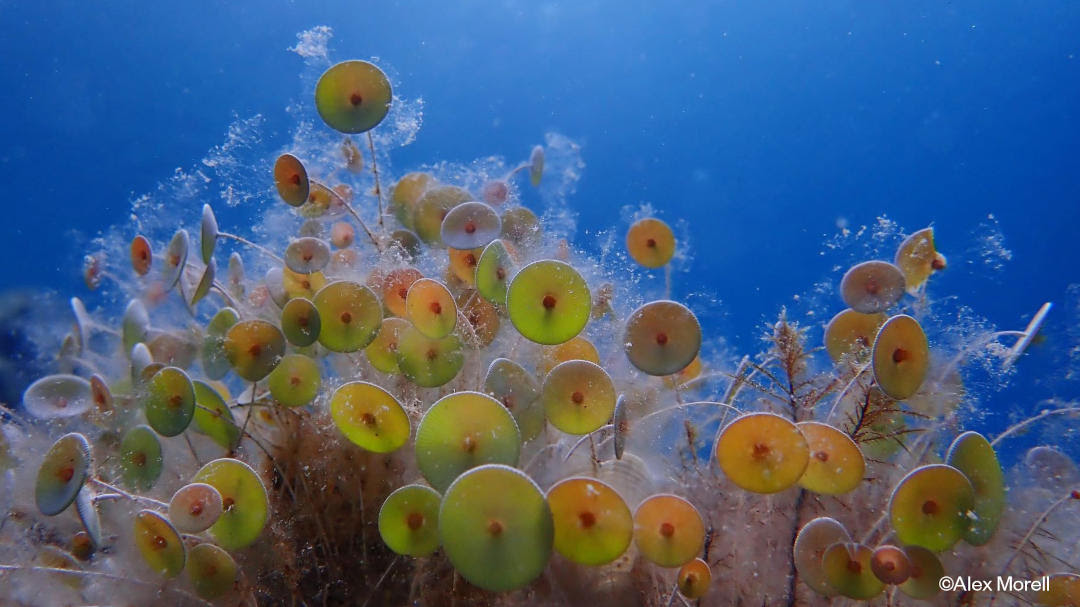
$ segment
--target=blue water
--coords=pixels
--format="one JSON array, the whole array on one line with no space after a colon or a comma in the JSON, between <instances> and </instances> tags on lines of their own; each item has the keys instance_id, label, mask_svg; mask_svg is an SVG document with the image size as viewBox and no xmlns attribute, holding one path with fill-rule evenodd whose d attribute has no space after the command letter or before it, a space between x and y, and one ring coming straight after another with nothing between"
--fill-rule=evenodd
<instances>
[{"instance_id":1,"label":"blue water","mask_svg":"<svg viewBox=\"0 0 1080 607\"><path fill-rule=\"evenodd\" d=\"M0 155L7 220L0 223L0 258L13 264L0 274L0 288L29 287L81 294L80 245L99 230L127 219L130 199L204 156L235 118L263 114L268 150L287 143L293 122L284 107L311 92L299 83L303 60L287 50L298 32L323 23L333 28L332 59L377 57L396 74L403 95L425 99L424 125L417 142L393 155L397 174L432 159L464 161L494 153L520 159L552 129L581 142L587 167L572 202L579 213L579 244L589 245L588 231L613 227L621 206L646 202L690 223L694 260L676 279L676 294L711 288L724 303L706 329L726 336L736 350L757 350L761 323L829 273L836 260L818 254L841 220L855 227L885 214L910 230L934 223L939 245L953 265L934 286L940 294L955 294L1002 328L1020 328L1043 301L1057 302L1044 345L1032 352L1012 388L993 397L995 406L1016 407L1051 395L1075 397L1077 384L1063 379L1069 359L1069 285L1079 283L1080 165L1080 3L1069 0L970 2L498 2L401 3L319 2L57 2L0 2L0 83ZM992 213L1013 256L1000 271L990 269L977 238Z\"/></svg>"}]
</instances>

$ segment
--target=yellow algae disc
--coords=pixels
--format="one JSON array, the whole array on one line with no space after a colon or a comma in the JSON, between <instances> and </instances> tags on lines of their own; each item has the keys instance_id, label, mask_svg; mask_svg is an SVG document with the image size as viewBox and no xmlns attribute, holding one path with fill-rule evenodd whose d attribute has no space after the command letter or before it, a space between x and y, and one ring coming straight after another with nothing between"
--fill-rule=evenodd
<instances>
[{"instance_id":1,"label":"yellow algae disc","mask_svg":"<svg viewBox=\"0 0 1080 607\"><path fill-rule=\"evenodd\" d=\"M806 438L795 424L787 419L771 413L751 413L738 418L722 431L717 441L715 452L717 462L726 475L738 486L749 491L765 494L779 492L795 484L802 476L808 465L810 450Z\"/></svg>"},{"instance_id":2,"label":"yellow algae disc","mask_svg":"<svg viewBox=\"0 0 1080 607\"><path fill-rule=\"evenodd\" d=\"M526 247L534 245L539 242L542 228L538 219L532 211L525 207L515 207L504 212L501 218L502 222L502 238L516 245Z\"/></svg>"},{"instance_id":3,"label":"yellow algae disc","mask_svg":"<svg viewBox=\"0 0 1080 607\"><path fill-rule=\"evenodd\" d=\"M449 269L452 276L466 285L470 287L474 287L476 283L476 270L479 258L482 254L484 248L462 249L451 248L448 248L449 264Z\"/></svg>"},{"instance_id":4,"label":"yellow algae disc","mask_svg":"<svg viewBox=\"0 0 1080 607\"><path fill-rule=\"evenodd\" d=\"M643 556L652 562L663 567L678 567L690 561L699 554L703 546L705 534L704 523L697 509L688 501L678 496L669 494L657 494L646 499L638 507L634 515L634 537L636 545Z\"/></svg>"},{"instance_id":5,"label":"yellow algae disc","mask_svg":"<svg viewBox=\"0 0 1080 607\"><path fill-rule=\"evenodd\" d=\"M505 306L507 289L511 275L517 270L505 243L501 240L494 240L484 248L477 261L473 282L480 294L493 303Z\"/></svg>"},{"instance_id":6,"label":"yellow algae disc","mask_svg":"<svg viewBox=\"0 0 1080 607\"><path fill-rule=\"evenodd\" d=\"M395 356L400 370L404 376L417 385L423 387L436 387L444 385L456 377L464 363L463 344L459 337L453 333L442 338L435 339L424 336L414 326L409 326L400 331Z\"/></svg>"},{"instance_id":7,"label":"yellow algae disc","mask_svg":"<svg viewBox=\"0 0 1080 607\"><path fill-rule=\"evenodd\" d=\"M319 342L327 349L336 352L354 352L365 348L377 335L382 319L382 307L375 293L367 287L351 281L338 281L327 285L318 291L312 300L319 313L321 324Z\"/></svg>"},{"instance_id":8,"label":"yellow algae disc","mask_svg":"<svg viewBox=\"0 0 1080 607\"><path fill-rule=\"evenodd\" d=\"M920 324L912 317L905 315L897 315L889 319L880 329L874 342L872 354L872 368L876 383L885 394L897 400L903 400L915 394L923 384L927 373L929 358L929 350L926 336Z\"/></svg>"},{"instance_id":9,"label":"yellow algae disc","mask_svg":"<svg viewBox=\"0 0 1080 607\"><path fill-rule=\"evenodd\" d=\"M626 246L632 258L641 265L650 268L658 268L664 266L670 261L674 254L676 242L672 231L668 224L656 218L645 218L636 222L629 228L626 238Z\"/></svg>"},{"instance_id":10,"label":"yellow algae disc","mask_svg":"<svg viewBox=\"0 0 1080 607\"><path fill-rule=\"evenodd\" d=\"M640 370L650 375L665 376L679 372L690 364L699 352L702 338L700 325L692 312L680 303L667 300L659 300L644 304L633 312L627 321L624 342L624 348L631 363Z\"/></svg>"},{"instance_id":11,"label":"yellow algae disc","mask_svg":"<svg viewBox=\"0 0 1080 607\"><path fill-rule=\"evenodd\" d=\"M388 453L396 450L405 444L410 436L411 428L408 416L399 402L388 392L375 384L359 381L343 384L334 392L330 403L331 415L336 425L351 442L369 451L380 453Z\"/></svg>"},{"instance_id":12,"label":"yellow algae disc","mask_svg":"<svg viewBox=\"0 0 1080 607\"><path fill-rule=\"evenodd\" d=\"M972 484L975 498L970 528L964 533L964 539L970 544L978 546L985 544L993 537L1006 505L1006 495L1004 475L994 449L984 436L976 432L969 431L958 436L951 446L946 457L946 463L960 470Z\"/></svg>"},{"instance_id":13,"label":"yellow algae disc","mask_svg":"<svg viewBox=\"0 0 1080 607\"><path fill-rule=\"evenodd\" d=\"M849 308L835 315L826 326L824 341L826 350L833 363L839 362L846 354L864 351L869 352L874 339L887 317L884 313L864 314Z\"/></svg>"},{"instance_id":14,"label":"yellow algae disc","mask_svg":"<svg viewBox=\"0 0 1080 607\"><path fill-rule=\"evenodd\" d=\"M238 322L230 327L225 336L224 347L227 359L238 376L249 381L256 382L267 376L277 365L284 354L285 346L285 339L280 329L266 321L258 319Z\"/></svg>"},{"instance_id":15,"label":"yellow algae disc","mask_svg":"<svg viewBox=\"0 0 1080 607\"><path fill-rule=\"evenodd\" d=\"M397 351L401 334L410 327L410 323L404 319L392 317L383 320L376 338L365 349L365 353L372 366L383 373L397 374L401 372L397 358Z\"/></svg>"},{"instance_id":16,"label":"yellow algae disc","mask_svg":"<svg viewBox=\"0 0 1080 607\"><path fill-rule=\"evenodd\" d=\"M533 481L521 471L503 465L491 464L472 469L461 475L446 491L439 511L439 532L442 545L452 565L470 583L493 592L503 592L524 586L540 575L546 566L553 546L554 532L552 515L543 494Z\"/></svg>"},{"instance_id":17,"label":"yellow algae disc","mask_svg":"<svg viewBox=\"0 0 1080 607\"><path fill-rule=\"evenodd\" d=\"M452 394L440 399L426 412L417 429L415 444L417 467L430 484L438 490L443 490L464 471L482 464L492 463L516 465L519 457L521 440L519 430L510 412L494 398L482 393L465 391Z\"/></svg>"},{"instance_id":18,"label":"yellow algae disc","mask_svg":"<svg viewBox=\"0 0 1080 607\"><path fill-rule=\"evenodd\" d=\"M318 363L310 357L300 354L287 354L282 359L280 363L271 373L268 377L268 386L273 397L278 403L287 407L296 407L305 405L313 401L318 394L321 384L321 373Z\"/></svg>"},{"instance_id":19,"label":"yellow algae disc","mask_svg":"<svg viewBox=\"0 0 1080 607\"><path fill-rule=\"evenodd\" d=\"M299 207L307 201L310 189L310 184L306 169L301 161L291 154L286 153L278 157L274 165L273 174L276 188L279 195L290 206Z\"/></svg>"},{"instance_id":20,"label":"yellow algae disc","mask_svg":"<svg viewBox=\"0 0 1080 607\"><path fill-rule=\"evenodd\" d=\"M221 458L205 464L193 477L192 482L209 484L218 490L222 498L223 511L215 523L210 527L209 532L222 547L231 550L245 548L254 542L261 534L268 517L269 504L265 488L257 473L247 464L232 458Z\"/></svg>"},{"instance_id":21,"label":"yellow algae disc","mask_svg":"<svg viewBox=\"0 0 1080 607\"><path fill-rule=\"evenodd\" d=\"M850 492L857 487L862 480L865 469L865 458L857 445L847 434L832 426L817 422L808 421L796 424L805 437L810 450L810 457L806 469L798 482L804 488L821 494L838 495Z\"/></svg>"},{"instance_id":22,"label":"yellow algae disc","mask_svg":"<svg viewBox=\"0 0 1080 607\"><path fill-rule=\"evenodd\" d=\"M398 554L420 557L431 555L439 547L438 526L438 515L441 499L439 493L427 485L411 484L400 488L391 493L384 502L379 511L378 524L380 535L388 547Z\"/></svg>"},{"instance_id":23,"label":"yellow algae disc","mask_svg":"<svg viewBox=\"0 0 1080 607\"><path fill-rule=\"evenodd\" d=\"M875 576L871 568L872 551L869 547L855 543L841 543L830 546L823 554L822 565L827 581L834 590L844 596L858 600L867 600L876 596L884 590L884 583Z\"/></svg>"},{"instance_id":24,"label":"yellow algae disc","mask_svg":"<svg viewBox=\"0 0 1080 607\"><path fill-rule=\"evenodd\" d=\"M212 600L221 596L232 590L238 573L238 567L235 561L229 553L215 545L207 543L200 543L191 549L188 559L187 568L188 576L197 595L205 600Z\"/></svg>"},{"instance_id":25,"label":"yellow algae disc","mask_svg":"<svg viewBox=\"0 0 1080 607\"><path fill-rule=\"evenodd\" d=\"M457 324L457 307L452 295L447 287L439 281L427 278L423 278L414 282L409 289L406 301L406 317L420 333L427 337L435 339L443 338L451 333Z\"/></svg>"},{"instance_id":26,"label":"yellow algae disc","mask_svg":"<svg viewBox=\"0 0 1080 607\"><path fill-rule=\"evenodd\" d=\"M822 558L826 550L832 545L852 541L843 524L830 517L818 517L804 525L796 537L793 549L794 563L801 580L816 592L824 596L833 596L837 591L829 584L823 567Z\"/></svg>"},{"instance_id":27,"label":"yellow algae disc","mask_svg":"<svg viewBox=\"0 0 1080 607\"><path fill-rule=\"evenodd\" d=\"M945 268L945 258L935 250L933 227L928 227L913 234L904 240L898 248L894 261L905 277L906 289L910 294L917 294L932 273Z\"/></svg>"},{"instance_id":28,"label":"yellow algae disc","mask_svg":"<svg viewBox=\"0 0 1080 607\"><path fill-rule=\"evenodd\" d=\"M403 176L394 187L391 194L390 205L401 224L410 230L414 228L413 223L413 209L419 199L427 189L434 182L434 178L428 173L414 172Z\"/></svg>"},{"instance_id":29,"label":"yellow algae disc","mask_svg":"<svg viewBox=\"0 0 1080 607\"><path fill-rule=\"evenodd\" d=\"M142 510L134 516L134 541L145 562L157 573L168 578L175 577L183 570L186 559L186 552L179 533L163 516L152 510Z\"/></svg>"},{"instance_id":30,"label":"yellow algae disc","mask_svg":"<svg viewBox=\"0 0 1080 607\"><path fill-rule=\"evenodd\" d=\"M881 545L874 549L870 563L872 571L877 578L885 584L896 585L904 583L909 578L911 571L911 563L905 551L900 548L890 545Z\"/></svg>"},{"instance_id":31,"label":"yellow algae disc","mask_svg":"<svg viewBox=\"0 0 1080 607\"><path fill-rule=\"evenodd\" d=\"M841 281L841 295L844 302L851 308L862 313L872 313L883 312L898 302L905 292L905 281L902 272L893 264L882 261L867 261L854 266L847 271Z\"/></svg>"},{"instance_id":32,"label":"yellow algae disc","mask_svg":"<svg viewBox=\"0 0 1080 607\"><path fill-rule=\"evenodd\" d=\"M392 99L391 85L383 71L369 62L358 60L349 60L334 65L322 75L316 85L315 100L317 110L327 125L343 133L362 133L374 128L383 120L389 110Z\"/></svg>"},{"instance_id":33,"label":"yellow algae disc","mask_svg":"<svg viewBox=\"0 0 1080 607\"><path fill-rule=\"evenodd\" d=\"M601 565L613 561L624 553L631 541L633 534L633 521L630 509L620 495L609 485L593 478L575 477L561 480L549 489L547 497L554 521L554 549L568 559L583 565Z\"/></svg>"},{"instance_id":34,"label":"yellow algae disc","mask_svg":"<svg viewBox=\"0 0 1080 607\"><path fill-rule=\"evenodd\" d=\"M562 344L543 348L540 370L543 374L549 373L554 367L564 362L572 360L585 360L596 364L600 363L599 354L595 346L587 339L579 335Z\"/></svg>"},{"instance_id":35,"label":"yellow algae disc","mask_svg":"<svg viewBox=\"0 0 1080 607\"><path fill-rule=\"evenodd\" d=\"M940 579L945 576L944 567L937 555L925 548L917 546L906 546L905 552L911 564L909 578L898 587L905 594L915 599L927 600L937 595L940 591Z\"/></svg>"},{"instance_id":36,"label":"yellow algae disc","mask_svg":"<svg viewBox=\"0 0 1080 607\"><path fill-rule=\"evenodd\" d=\"M889 507L891 522L898 539L906 544L921 546L938 553L951 548L970 528L969 514L974 504L974 492L971 484L962 472L951 466L940 464L931 464L914 469L898 483L891 497Z\"/></svg>"},{"instance_id":37,"label":"yellow algae disc","mask_svg":"<svg viewBox=\"0 0 1080 607\"><path fill-rule=\"evenodd\" d=\"M677 582L680 593L688 599L698 599L706 594L712 581L711 570L706 562L699 557L681 566L677 578Z\"/></svg>"},{"instance_id":38,"label":"yellow algae disc","mask_svg":"<svg viewBox=\"0 0 1080 607\"><path fill-rule=\"evenodd\" d=\"M611 418L615 406L616 396L614 385L608 373L597 364L583 360L570 360L556 366L546 378L542 386L541 397L548 420L555 427L570 434L583 435L600 428Z\"/></svg>"}]
</instances>

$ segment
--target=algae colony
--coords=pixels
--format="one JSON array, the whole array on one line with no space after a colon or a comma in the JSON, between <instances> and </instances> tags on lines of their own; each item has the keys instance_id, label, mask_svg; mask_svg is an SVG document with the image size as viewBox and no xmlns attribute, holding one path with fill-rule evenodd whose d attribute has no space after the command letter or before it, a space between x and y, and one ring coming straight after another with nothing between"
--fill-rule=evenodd
<instances>
[{"instance_id":1,"label":"algae colony","mask_svg":"<svg viewBox=\"0 0 1080 607\"><path fill-rule=\"evenodd\" d=\"M577 142L553 132L532 148L466 162L436 159L422 166L396 167L394 150L414 142L423 106L383 61L328 56L325 28L300 35L307 97L290 108L297 125L288 146L265 150L243 121L199 168L179 173L133 203L131 220L96 238L82 268L86 285L50 330L34 336L50 370L4 409L0 448L0 597L4 604L233 605L921 605L1080 605L1080 473L1074 460L1080 405L1062 401L1041 403L992 436L968 430L981 394L1010 381L1055 305L1036 301L1031 317L999 330L935 285L937 274L950 271L948 236L922 224L906 230L883 218L872 228L842 230L827 246L838 275L805 288L812 313L771 309L759 351L736 352L698 320L709 299L680 268L695 229L651 206L625 209L598 256L587 253L574 229L574 188L586 164ZM1047 580L1046 588L945 593L938 584L946 576L998 577ZM1003 447L1023 436L1026 444L1006 457Z\"/></svg>"}]
</instances>

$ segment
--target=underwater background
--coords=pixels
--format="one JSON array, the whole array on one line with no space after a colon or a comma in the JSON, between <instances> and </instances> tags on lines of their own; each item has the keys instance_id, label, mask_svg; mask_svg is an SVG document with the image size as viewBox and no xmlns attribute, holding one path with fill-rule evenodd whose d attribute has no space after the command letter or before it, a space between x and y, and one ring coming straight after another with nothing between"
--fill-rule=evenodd
<instances>
[{"instance_id":1,"label":"underwater background","mask_svg":"<svg viewBox=\"0 0 1080 607\"><path fill-rule=\"evenodd\" d=\"M1038 338L1008 373L989 357L965 368L964 427L993 435L1047 405L1077 400L1080 385L1080 3L1065 1L1023 2L425 2L0 2L0 116L0 166L9 183L0 230L0 257L10 264L0 277L0 402L17 403L28 383L52 370L53 355L36 347L61 343L70 296L101 304L83 283L83 257L116 227L130 239L133 203L146 193L173 191L184 180L202 181L198 204L160 209L174 225L196 226L203 201L213 205L222 224L243 235L273 203L268 166L245 166L290 146L298 120L317 120L310 104L314 81L326 66L309 60L324 47L332 62L353 57L372 60L389 73L411 123L401 131L382 171L395 178L419 166L443 161L464 164L493 155L522 160L538 142L566 152L552 165L573 173L552 199L566 206L573 247L602 260L642 212L668 220L680 241L670 292L698 314L711 358L730 364L767 347L762 340L783 307L808 331L809 345L819 346L825 323L844 307L835 290L845 269L866 257L888 259L902 237L930 224L950 266L932 278L936 330L943 346L992 329L1022 329L1045 301L1054 304ZM1046 436L1071 438L1056 445L1077 460L1076 417L1061 417L1045 435L1018 438L998 451L1006 470ZM522 186L524 202L541 200Z\"/></svg>"}]
</instances>

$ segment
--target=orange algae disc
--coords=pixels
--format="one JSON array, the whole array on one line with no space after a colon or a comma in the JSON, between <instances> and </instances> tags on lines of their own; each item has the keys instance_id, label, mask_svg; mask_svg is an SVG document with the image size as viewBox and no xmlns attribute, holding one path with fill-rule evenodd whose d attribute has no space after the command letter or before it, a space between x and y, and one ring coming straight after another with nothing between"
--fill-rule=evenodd
<instances>
[{"instance_id":1,"label":"orange algae disc","mask_svg":"<svg viewBox=\"0 0 1080 607\"><path fill-rule=\"evenodd\" d=\"M678 567L692 560L701 550L704 544L705 530L703 521L697 509L688 501L678 496L669 494L657 494L646 499L638 507L634 515L634 539L639 550L646 559L663 567Z\"/></svg>"},{"instance_id":2,"label":"orange algae disc","mask_svg":"<svg viewBox=\"0 0 1080 607\"><path fill-rule=\"evenodd\" d=\"M312 300L318 310L321 321L319 341L326 349L336 352L353 352L363 349L375 338L382 320L382 307L375 293L367 287L351 281L338 281L327 285L318 291Z\"/></svg>"},{"instance_id":3,"label":"orange algae disc","mask_svg":"<svg viewBox=\"0 0 1080 607\"><path fill-rule=\"evenodd\" d=\"M897 400L903 400L915 394L922 385L926 377L929 361L929 350L926 336L920 324L912 317L905 315L897 315L886 321L879 331L873 345L872 366L874 377L877 384L886 395Z\"/></svg>"},{"instance_id":4,"label":"orange algae disc","mask_svg":"<svg viewBox=\"0 0 1080 607\"><path fill-rule=\"evenodd\" d=\"M548 490L547 497L554 522L554 549L571 561L585 565L600 565L608 563L621 556L629 545L633 535L633 519L630 510L620 495L609 485L593 478L575 477L559 481Z\"/></svg>"},{"instance_id":5,"label":"orange algae disc","mask_svg":"<svg viewBox=\"0 0 1080 607\"><path fill-rule=\"evenodd\" d=\"M803 475L808 465L810 454L810 449L806 438L795 424L787 419L771 413L751 413L740 417L727 426L719 435L715 449L716 460L723 471L737 486L749 491L765 494L779 492L795 484Z\"/></svg>"},{"instance_id":6,"label":"orange algae disc","mask_svg":"<svg viewBox=\"0 0 1080 607\"><path fill-rule=\"evenodd\" d=\"M881 326L886 320L886 315L882 313L864 314L849 308L835 315L826 326L824 340L826 350L830 358L834 363L838 362L846 355L864 350L868 352Z\"/></svg>"},{"instance_id":7,"label":"orange algae disc","mask_svg":"<svg viewBox=\"0 0 1080 607\"><path fill-rule=\"evenodd\" d=\"M434 182L434 178L429 173L413 172L403 176L394 187L391 194L390 205L401 224L410 230L414 229L413 220L413 209L420 198L424 193Z\"/></svg>"},{"instance_id":8,"label":"orange algae disc","mask_svg":"<svg viewBox=\"0 0 1080 607\"><path fill-rule=\"evenodd\" d=\"M273 168L273 175L278 194L290 206L299 207L307 201L310 189L310 184L306 169L303 164L296 156L286 153L278 157Z\"/></svg>"},{"instance_id":9,"label":"orange algae disc","mask_svg":"<svg viewBox=\"0 0 1080 607\"><path fill-rule=\"evenodd\" d=\"M439 531L441 543L452 566L470 583L493 592L501 592L523 587L539 576L546 566L553 546L554 528L551 512L540 488L521 471L504 465L491 464L478 467L463 473L446 491L439 511Z\"/></svg>"},{"instance_id":10,"label":"orange algae disc","mask_svg":"<svg viewBox=\"0 0 1080 607\"><path fill-rule=\"evenodd\" d=\"M895 258L895 265L900 269L904 276L906 284L906 290L913 295L918 293L932 273L944 269L946 264L945 257L935 250L933 227L929 227L914 233L905 239L898 248Z\"/></svg>"},{"instance_id":11,"label":"orange algae disc","mask_svg":"<svg viewBox=\"0 0 1080 607\"><path fill-rule=\"evenodd\" d=\"M632 258L641 265L648 268L658 268L667 264L674 255L676 242L673 232L667 223L655 218L644 218L636 222L629 228L626 238L626 246Z\"/></svg>"},{"instance_id":12,"label":"orange algae disc","mask_svg":"<svg viewBox=\"0 0 1080 607\"><path fill-rule=\"evenodd\" d=\"M843 524L830 517L818 517L805 524L797 534L793 549L794 563L801 580L820 595L831 596L837 592L829 583L823 565L823 555L831 545L852 541Z\"/></svg>"},{"instance_id":13,"label":"orange algae disc","mask_svg":"<svg viewBox=\"0 0 1080 607\"><path fill-rule=\"evenodd\" d=\"M821 494L836 495L847 493L855 489L862 480L865 469L865 458L857 445L847 434L832 426L823 423L809 421L796 424L805 438L810 450L810 455L806 469L798 482L804 488Z\"/></svg>"},{"instance_id":14,"label":"orange algae disc","mask_svg":"<svg viewBox=\"0 0 1080 607\"><path fill-rule=\"evenodd\" d=\"M905 551L911 565L908 579L899 586L900 590L905 594L913 598L924 600L932 598L940 592L940 579L945 576L944 567L937 555L925 548L917 546L906 546Z\"/></svg>"},{"instance_id":15,"label":"orange algae disc","mask_svg":"<svg viewBox=\"0 0 1080 607\"><path fill-rule=\"evenodd\" d=\"M413 283L409 289L406 301L406 317L420 333L427 337L435 339L443 338L451 333L456 326L458 313L456 304L452 295L447 287L439 281L427 278L422 278Z\"/></svg>"},{"instance_id":16,"label":"orange algae disc","mask_svg":"<svg viewBox=\"0 0 1080 607\"><path fill-rule=\"evenodd\" d=\"M709 589L712 579L711 570L706 562L700 558L695 559L683 565L678 572L677 581L679 592L685 597L692 600L703 597Z\"/></svg>"},{"instance_id":17,"label":"orange algae disc","mask_svg":"<svg viewBox=\"0 0 1080 607\"><path fill-rule=\"evenodd\" d=\"M699 352L702 338L700 326L694 314L682 304L667 300L658 300L643 305L634 311L626 322L624 348L631 363L640 370L650 375L665 376L679 372L690 364Z\"/></svg>"},{"instance_id":18,"label":"orange algae disc","mask_svg":"<svg viewBox=\"0 0 1080 607\"><path fill-rule=\"evenodd\" d=\"M183 570L186 559L186 552L179 534L169 521L154 510L142 510L134 516L134 541L145 562L157 573L168 578L175 577Z\"/></svg>"},{"instance_id":19,"label":"orange algae disc","mask_svg":"<svg viewBox=\"0 0 1080 607\"><path fill-rule=\"evenodd\" d=\"M964 534L964 540L970 544L978 546L985 544L993 537L1006 505L1006 493L1004 475L993 447L985 437L976 432L968 431L957 437L951 446L946 457L946 463L961 471L971 483L974 491L973 515L970 527Z\"/></svg>"},{"instance_id":20,"label":"orange algae disc","mask_svg":"<svg viewBox=\"0 0 1080 607\"><path fill-rule=\"evenodd\" d=\"M423 274L414 268L408 267L391 270L382 281L382 295L384 304L389 312L394 315L400 317L406 317L406 305L409 289L414 283L423 278Z\"/></svg>"},{"instance_id":21,"label":"orange algae disc","mask_svg":"<svg viewBox=\"0 0 1080 607\"><path fill-rule=\"evenodd\" d=\"M932 464L917 468L906 475L894 489L889 505L890 519L898 539L905 544L921 546L935 552L949 549L969 530L971 522L968 514L974 506L974 491L971 484L962 472L951 466L940 464Z\"/></svg>"},{"instance_id":22,"label":"orange algae disc","mask_svg":"<svg viewBox=\"0 0 1080 607\"><path fill-rule=\"evenodd\" d=\"M560 364L572 360L585 360L596 364L600 363L599 354L595 346L586 338L579 335L564 343L554 346L545 347L543 350L540 370L545 374L551 371L551 369Z\"/></svg>"},{"instance_id":23,"label":"orange algae disc","mask_svg":"<svg viewBox=\"0 0 1080 607\"><path fill-rule=\"evenodd\" d=\"M251 545L261 534L268 517L269 505L265 488L257 473L247 464L232 458L221 458L205 464L193 477L192 482L210 484L222 495L223 511L215 523L210 527L209 532L221 546L229 550L237 550Z\"/></svg>"},{"instance_id":24,"label":"orange algae disc","mask_svg":"<svg viewBox=\"0 0 1080 607\"><path fill-rule=\"evenodd\" d=\"M366 132L379 124L388 113L392 100L392 91L390 83L383 71L371 63L359 60L349 60L334 65L322 75L316 85L315 94L316 109L326 124L338 131L349 134Z\"/></svg>"},{"instance_id":25,"label":"orange algae disc","mask_svg":"<svg viewBox=\"0 0 1080 607\"><path fill-rule=\"evenodd\" d=\"M570 434L583 435L597 430L611 418L615 406L616 394L613 382L607 372L597 364L583 360L570 360L556 366L544 380L541 397L548 420L555 427Z\"/></svg>"},{"instance_id":26,"label":"orange algae disc","mask_svg":"<svg viewBox=\"0 0 1080 607\"><path fill-rule=\"evenodd\" d=\"M903 273L893 264L882 261L867 261L854 266L847 271L842 279L840 288L843 301L851 308L861 313L870 314L884 311L896 304L905 292L905 282Z\"/></svg>"},{"instance_id":27,"label":"orange algae disc","mask_svg":"<svg viewBox=\"0 0 1080 607\"><path fill-rule=\"evenodd\" d=\"M444 490L464 471L479 465L490 463L516 465L520 451L520 433L510 412L496 400L486 394L466 391L454 393L439 400L426 412L417 429L415 444L417 466L425 478L437 490Z\"/></svg>"},{"instance_id":28,"label":"orange algae disc","mask_svg":"<svg viewBox=\"0 0 1080 607\"><path fill-rule=\"evenodd\" d=\"M483 248L464 249L448 248L449 260L449 268L451 275L469 287L475 287L476 270L479 258L482 254Z\"/></svg>"},{"instance_id":29,"label":"orange algae disc","mask_svg":"<svg viewBox=\"0 0 1080 607\"><path fill-rule=\"evenodd\" d=\"M379 511L378 524L380 535L387 546L397 554L422 557L432 554L439 547L438 524L438 514L441 498L438 492L427 486L419 484L412 484L400 488L391 493L384 502Z\"/></svg>"},{"instance_id":30,"label":"orange algae disc","mask_svg":"<svg viewBox=\"0 0 1080 607\"><path fill-rule=\"evenodd\" d=\"M152 262L152 250L149 242L143 235L138 235L133 238L130 247L130 259L133 270L141 277L149 272Z\"/></svg>"},{"instance_id":31,"label":"orange algae disc","mask_svg":"<svg viewBox=\"0 0 1080 607\"><path fill-rule=\"evenodd\" d=\"M531 263L520 270L510 283L507 294L508 315L515 328L526 338L537 343L547 345L561 344L578 335L588 322L591 306L590 292L585 281L573 267L563 262L554 260L542 260Z\"/></svg>"},{"instance_id":32,"label":"orange algae disc","mask_svg":"<svg viewBox=\"0 0 1080 607\"><path fill-rule=\"evenodd\" d=\"M1080 575L1062 572L1049 575L1049 587L1037 592L1034 598L1039 604L1054 607L1075 607L1080 604Z\"/></svg>"},{"instance_id":33,"label":"orange algae disc","mask_svg":"<svg viewBox=\"0 0 1080 607\"><path fill-rule=\"evenodd\" d=\"M285 339L280 329L267 321L259 320L240 321L230 327L225 336L224 347L227 359L238 376L249 381L256 382L266 377L277 365L284 354L285 346Z\"/></svg>"},{"instance_id":34,"label":"orange algae disc","mask_svg":"<svg viewBox=\"0 0 1080 607\"><path fill-rule=\"evenodd\" d=\"M407 414L399 402L388 392L375 384L359 381L345 383L335 391L330 402L331 414L335 424L350 441L364 449L378 453L390 453L402 447L408 440L411 430L410 422Z\"/></svg>"},{"instance_id":35,"label":"orange algae disc","mask_svg":"<svg viewBox=\"0 0 1080 607\"><path fill-rule=\"evenodd\" d=\"M482 202L469 201L456 206L447 213L441 225L441 239L448 246L457 249L469 249L482 248L497 238L501 232L501 219L494 209Z\"/></svg>"},{"instance_id":36,"label":"orange algae disc","mask_svg":"<svg viewBox=\"0 0 1080 607\"><path fill-rule=\"evenodd\" d=\"M885 584L896 585L904 583L909 578L911 571L911 563L906 553L900 548L890 545L882 545L873 550L870 563L871 569L876 577Z\"/></svg>"},{"instance_id":37,"label":"orange algae disc","mask_svg":"<svg viewBox=\"0 0 1080 607\"><path fill-rule=\"evenodd\" d=\"M822 559L822 567L828 582L835 591L844 596L858 600L869 600L884 591L885 584L874 575L871 565L873 551L865 545L854 543L837 543L825 550Z\"/></svg>"},{"instance_id":38,"label":"orange algae disc","mask_svg":"<svg viewBox=\"0 0 1080 607\"><path fill-rule=\"evenodd\" d=\"M467 289L458 294L456 300L461 316L466 322L459 332L465 337L465 341L471 346L478 349L488 346L496 337L500 324L498 311L493 304L486 300L475 289Z\"/></svg>"}]
</instances>

